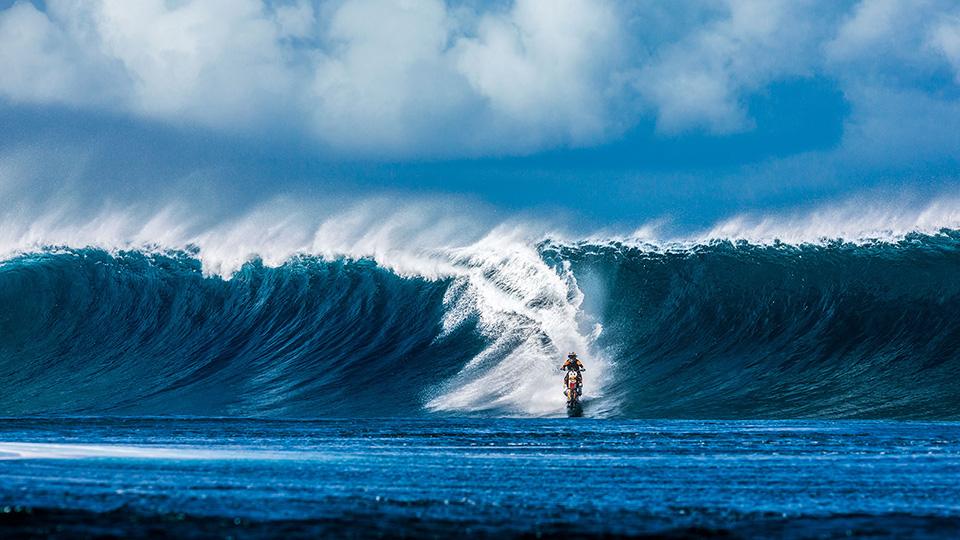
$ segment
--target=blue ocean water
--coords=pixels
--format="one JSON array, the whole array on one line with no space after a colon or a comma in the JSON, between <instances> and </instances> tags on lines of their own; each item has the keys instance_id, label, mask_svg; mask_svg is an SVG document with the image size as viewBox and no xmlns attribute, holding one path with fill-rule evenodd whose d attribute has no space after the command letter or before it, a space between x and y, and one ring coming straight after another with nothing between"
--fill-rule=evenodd
<instances>
[{"instance_id":1,"label":"blue ocean water","mask_svg":"<svg viewBox=\"0 0 960 540\"><path fill-rule=\"evenodd\" d=\"M693 537L719 535L792 537L957 537L960 526L960 423L867 421L668 421L565 419L360 419L313 421L224 419L68 418L0 420L0 510L0 531L44 531L34 523L59 523L67 536L109 532L133 536L182 524L191 534L257 536L330 534L348 536L525 535L670 534Z\"/></svg>"},{"instance_id":2,"label":"blue ocean water","mask_svg":"<svg viewBox=\"0 0 960 540\"><path fill-rule=\"evenodd\" d=\"M54 247L20 254L0 262L0 415L175 415L297 418L348 417L411 417L432 414L550 417L564 414L557 369L567 351L577 350L588 364L584 393L588 416L648 418L787 418L960 419L960 232L946 229L935 235L911 234L898 240L764 245L724 241L675 247L589 242L463 248L397 256L402 261L296 256L275 267L254 259L229 276L207 275L196 251L126 251Z\"/></svg>"},{"instance_id":3,"label":"blue ocean water","mask_svg":"<svg viewBox=\"0 0 960 540\"><path fill-rule=\"evenodd\" d=\"M209 273L197 248L116 250L52 245L19 252L0 261L0 535L239 537L341 536L556 535L643 535L767 537L960 537L960 246L960 231L945 230L887 240L829 241L796 245L721 241L665 246L610 241L489 244L362 258L299 254L272 265L255 258L228 275ZM559 363L573 349L584 359L584 418L566 418Z\"/></svg>"}]
</instances>

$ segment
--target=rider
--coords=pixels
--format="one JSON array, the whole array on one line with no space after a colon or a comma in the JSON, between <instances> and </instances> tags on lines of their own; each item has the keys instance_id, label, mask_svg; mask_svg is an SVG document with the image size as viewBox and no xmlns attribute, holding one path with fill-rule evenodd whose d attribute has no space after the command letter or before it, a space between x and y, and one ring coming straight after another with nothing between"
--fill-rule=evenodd
<instances>
[{"instance_id":1,"label":"rider","mask_svg":"<svg viewBox=\"0 0 960 540\"><path fill-rule=\"evenodd\" d=\"M576 352L570 352L567 357L561 369L567 371L571 370L578 371L582 371L585 369L582 363L577 356Z\"/></svg>"},{"instance_id":2,"label":"rider","mask_svg":"<svg viewBox=\"0 0 960 540\"><path fill-rule=\"evenodd\" d=\"M570 352L562 367L566 372L564 379L565 394L569 400L572 396L570 394L570 389L571 377L575 379L577 396L582 395L582 377L581 372L585 370L584 366L577 356L575 352Z\"/></svg>"}]
</instances>

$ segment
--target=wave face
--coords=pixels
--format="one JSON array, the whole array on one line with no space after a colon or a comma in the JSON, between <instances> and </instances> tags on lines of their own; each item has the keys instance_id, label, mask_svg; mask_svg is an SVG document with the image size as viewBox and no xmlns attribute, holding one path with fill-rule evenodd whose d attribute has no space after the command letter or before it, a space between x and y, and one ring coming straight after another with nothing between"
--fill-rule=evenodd
<instances>
[{"instance_id":1,"label":"wave face","mask_svg":"<svg viewBox=\"0 0 960 540\"><path fill-rule=\"evenodd\" d=\"M682 248L602 242L448 250L428 255L444 272L428 276L400 272L373 260L299 256L276 268L252 261L227 279L204 275L196 251L147 252L62 249L19 255L0 263L0 414L210 415L288 417L410 416L433 414L560 415L564 409L557 366L565 350L583 351L587 364L587 415L655 418L771 418L832 417L960 419L960 232L946 230L933 235L911 234L898 241L791 245L717 241Z\"/></svg>"},{"instance_id":2,"label":"wave face","mask_svg":"<svg viewBox=\"0 0 960 540\"><path fill-rule=\"evenodd\" d=\"M112 256L103 251L87 250L20 257L0 267L0 370L4 384L0 408L6 414L41 413L100 413L316 416L335 403L334 414L412 414L422 407L424 382L450 376L478 350L479 343L466 330L439 337L446 283L401 278L365 261L352 263L299 259L273 270L256 263L245 265L230 281L203 277L199 263L185 254L147 256L133 251ZM403 373L403 384L394 383L393 375ZM389 385L389 396L380 394Z\"/></svg>"},{"instance_id":3,"label":"wave face","mask_svg":"<svg viewBox=\"0 0 960 540\"><path fill-rule=\"evenodd\" d=\"M794 246L775 243L763 246L723 241L675 252L650 252L620 245L552 248L549 257L570 261L576 274L590 277L604 293L599 307L605 330L595 346L616 361L616 376L609 394L623 396L621 413L627 416L721 418L865 417L870 418L959 418L960 397L960 234L950 230L937 235L912 234L897 242L833 243Z\"/></svg>"}]
</instances>

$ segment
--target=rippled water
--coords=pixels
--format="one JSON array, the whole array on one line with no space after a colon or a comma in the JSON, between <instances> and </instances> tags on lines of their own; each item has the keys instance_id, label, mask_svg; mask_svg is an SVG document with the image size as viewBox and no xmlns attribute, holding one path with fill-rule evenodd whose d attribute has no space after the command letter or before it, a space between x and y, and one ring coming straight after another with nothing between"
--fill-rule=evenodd
<instances>
[{"instance_id":1,"label":"rippled water","mask_svg":"<svg viewBox=\"0 0 960 540\"><path fill-rule=\"evenodd\" d=\"M121 534L144 534L144 522L176 534L271 536L276 534L441 535L466 529L475 534L650 534L803 536L847 535L956 537L960 531L960 423L764 421L754 422L456 419L287 421L216 419L86 419L11 419L0 421L0 512L0 531L43 533L54 522L79 535L106 530Z\"/></svg>"}]
</instances>

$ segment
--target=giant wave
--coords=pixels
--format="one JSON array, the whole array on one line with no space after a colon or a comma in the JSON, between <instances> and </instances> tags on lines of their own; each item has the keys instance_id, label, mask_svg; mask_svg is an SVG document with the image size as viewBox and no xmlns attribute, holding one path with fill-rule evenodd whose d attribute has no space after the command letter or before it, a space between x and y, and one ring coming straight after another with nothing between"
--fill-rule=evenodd
<instances>
[{"instance_id":1,"label":"giant wave","mask_svg":"<svg viewBox=\"0 0 960 540\"><path fill-rule=\"evenodd\" d=\"M888 240L786 244L719 240L675 246L609 241L545 241L508 247L447 249L428 255L444 271L432 276L399 271L373 258L298 255L277 266L251 260L229 276L206 275L197 250L106 250L98 248L41 248L9 257L0 264L0 415L80 414L258 416L295 418L464 414L523 416L557 416L564 410L557 366L566 350L579 350L587 362L587 415L653 418L960 418L960 232L946 229L930 234L914 233Z\"/></svg>"}]
</instances>

